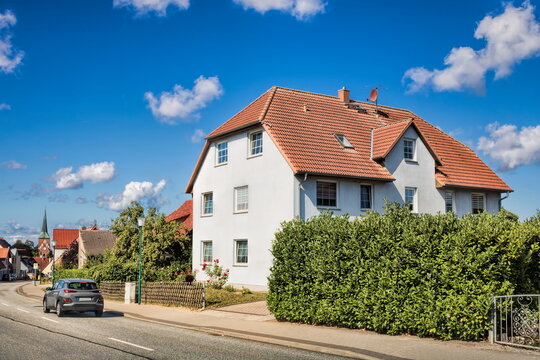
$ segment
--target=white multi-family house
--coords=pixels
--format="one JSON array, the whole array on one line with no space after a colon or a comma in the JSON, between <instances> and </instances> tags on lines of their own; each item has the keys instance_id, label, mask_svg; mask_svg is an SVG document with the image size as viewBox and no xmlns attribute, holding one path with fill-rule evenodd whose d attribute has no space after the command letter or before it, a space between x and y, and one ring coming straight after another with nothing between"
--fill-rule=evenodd
<instances>
[{"instance_id":1,"label":"white multi-family house","mask_svg":"<svg viewBox=\"0 0 540 360\"><path fill-rule=\"evenodd\" d=\"M335 214L363 215L367 210L382 211L386 200L406 204L416 213L442 213L451 211L459 215L483 211L496 212L500 210L501 201L512 189L495 174L471 149L419 117L410 111L350 100L348 89L339 90L337 97L277 87L273 87L215 130L209 134L186 189L193 197L193 267L219 259L220 264L230 269L230 283L253 286L266 286L272 259L270 251L273 238L281 222L295 217L308 218L328 209Z\"/></svg>"}]
</instances>

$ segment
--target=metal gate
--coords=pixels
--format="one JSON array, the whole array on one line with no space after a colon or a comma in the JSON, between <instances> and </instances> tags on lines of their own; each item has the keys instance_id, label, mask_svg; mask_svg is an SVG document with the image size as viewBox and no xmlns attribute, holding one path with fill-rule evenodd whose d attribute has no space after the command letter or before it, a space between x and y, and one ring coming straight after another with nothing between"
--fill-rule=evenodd
<instances>
[{"instance_id":1,"label":"metal gate","mask_svg":"<svg viewBox=\"0 0 540 360\"><path fill-rule=\"evenodd\" d=\"M540 348L540 294L525 294L521 295L493 296L493 312L492 316L493 326L493 341L500 344L511 345L536 349Z\"/></svg>"}]
</instances>

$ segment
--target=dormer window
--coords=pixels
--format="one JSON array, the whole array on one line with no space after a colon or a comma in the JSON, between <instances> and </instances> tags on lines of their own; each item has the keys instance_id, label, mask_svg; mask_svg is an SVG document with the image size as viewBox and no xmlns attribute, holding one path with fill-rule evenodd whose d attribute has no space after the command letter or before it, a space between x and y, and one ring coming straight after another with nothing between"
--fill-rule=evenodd
<instances>
[{"instance_id":1,"label":"dormer window","mask_svg":"<svg viewBox=\"0 0 540 360\"><path fill-rule=\"evenodd\" d=\"M343 134L334 134L334 135L339 142L344 148L349 149L354 149L354 147Z\"/></svg>"},{"instance_id":2,"label":"dormer window","mask_svg":"<svg viewBox=\"0 0 540 360\"><path fill-rule=\"evenodd\" d=\"M407 160L412 161L416 161L416 146L415 142L417 142L413 139L404 139L404 159Z\"/></svg>"}]
</instances>

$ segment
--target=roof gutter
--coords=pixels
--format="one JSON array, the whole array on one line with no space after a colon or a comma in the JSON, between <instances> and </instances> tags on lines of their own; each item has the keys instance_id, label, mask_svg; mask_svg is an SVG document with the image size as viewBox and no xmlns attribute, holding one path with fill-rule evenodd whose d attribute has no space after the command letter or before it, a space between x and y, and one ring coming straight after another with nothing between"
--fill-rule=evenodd
<instances>
[{"instance_id":1,"label":"roof gutter","mask_svg":"<svg viewBox=\"0 0 540 360\"><path fill-rule=\"evenodd\" d=\"M506 196L501 197L499 200L499 212L502 208L502 201L508 198L510 194L510 191L507 191L505 195Z\"/></svg>"}]
</instances>

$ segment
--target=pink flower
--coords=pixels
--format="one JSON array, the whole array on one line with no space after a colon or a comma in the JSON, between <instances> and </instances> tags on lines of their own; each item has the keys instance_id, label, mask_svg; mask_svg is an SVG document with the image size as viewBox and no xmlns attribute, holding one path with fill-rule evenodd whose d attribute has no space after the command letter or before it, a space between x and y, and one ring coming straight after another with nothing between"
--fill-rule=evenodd
<instances>
[{"instance_id":1,"label":"pink flower","mask_svg":"<svg viewBox=\"0 0 540 360\"><path fill-rule=\"evenodd\" d=\"M219 277L218 280L221 280L221 277Z\"/></svg>"},{"instance_id":2,"label":"pink flower","mask_svg":"<svg viewBox=\"0 0 540 360\"><path fill-rule=\"evenodd\" d=\"M204 271L207 265L206 263L202 265L202 270Z\"/></svg>"},{"instance_id":3,"label":"pink flower","mask_svg":"<svg viewBox=\"0 0 540 360\"><path fill-rule=\"evenodd\" d=\"M219 263L219 259L215 259L214 261L217 265Z\"/></svg>"},{"instance_id":4,"label":"pink flower","mask_svg":"<svg viewBox=\"0 0 540 360\"><path fill-rule=\"evenodd\" d=\"M226 269L227 274L230 270L231 269Z\"/></svg>"},{"instance_id":5,"label":"pink flower","mask_svg":"<svg viewBox=\"0 0 540 360\"><path fill-rule=\"evenodd\" d=\"M205 281L208 283L211 281L209 280Z\"/></svg>"}]
</instances>

